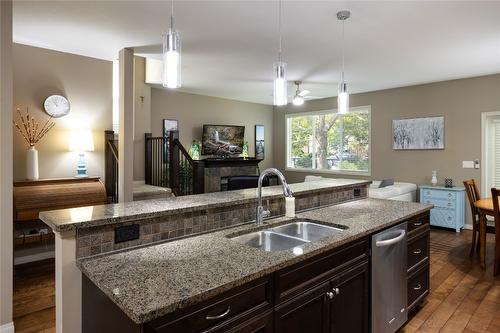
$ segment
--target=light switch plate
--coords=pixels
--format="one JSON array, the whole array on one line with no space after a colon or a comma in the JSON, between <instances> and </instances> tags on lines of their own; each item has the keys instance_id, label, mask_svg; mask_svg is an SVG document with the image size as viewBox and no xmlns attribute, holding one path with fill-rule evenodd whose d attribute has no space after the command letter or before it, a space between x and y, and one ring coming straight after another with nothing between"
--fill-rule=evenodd
<instances>
[{"instance_id":1,"label":"light switch plate","mask_svg":"<svg viewBox=\"0 0 500 333\"><path fill-rule=\"evenodd\" d=\"M473 169L474 167L474 161L462 161L462 167L465 168L469 168Z\"/></svg>"}]
</instances>

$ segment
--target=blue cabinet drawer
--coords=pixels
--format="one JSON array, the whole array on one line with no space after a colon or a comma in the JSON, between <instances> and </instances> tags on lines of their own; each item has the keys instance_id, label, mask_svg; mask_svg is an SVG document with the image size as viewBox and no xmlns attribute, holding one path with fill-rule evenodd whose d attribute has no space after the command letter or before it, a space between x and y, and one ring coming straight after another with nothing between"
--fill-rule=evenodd
<instances>
[{"instance_id":1,"label":"blue cabinet drawer","mask_svg":"<svg viewBox=\"0 0 500 333\"><path fill-rule=\"evenodd\" d=\"M420 186L420 202L434 205L434 207L431 211L430 216L430 223L432 226L436 226L455 229L458 233L464 226L465 208L465 189L462 187L457 187L449 188L437 186Z\"/></svg>"},{"instance_id":2,"label":"blue cabinet drawer","mask_svg":"<svg viewBox=\"0 0 500 333\"><path fill-rule=\"evenodd\" d=\"M455 210L456 206L456 202L442 199L424 198L423 202L426 203L430 204L434 204L435 207L446 209Z\"/></svg>"},{"instance_id":3,"label":"blue cabinet drawer","mask_svg":"<svg viewBox=\"0 0 500 333\"><path fill-rule=\"evenodd\" d=\"M431 189L423 189L423 193L424 199L432 198L437 199L447 200L454 201L456 200L456 193L448 191L437 190Z\"/></svg>"},{"instance_id":4,"label":"blue cabinet drawer","mask_svg":"<svg viewBox=\"0 0 500 333\"><path fill-rule=\"evenodd\" d=\"M451 228L455 228L455 224L456 216L455 212L445 209L439 208L435 208L431 210L430 217L430 221L431 225Z\"/></svg>"}]
</instances>

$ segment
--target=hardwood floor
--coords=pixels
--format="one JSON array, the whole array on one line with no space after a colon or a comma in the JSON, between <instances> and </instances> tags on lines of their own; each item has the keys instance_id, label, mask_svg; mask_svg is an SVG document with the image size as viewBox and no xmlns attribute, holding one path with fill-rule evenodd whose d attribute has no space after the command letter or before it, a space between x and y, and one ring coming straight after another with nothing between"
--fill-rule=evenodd
<instances>
[{"instance_id":1,"label":"hardwood floor","mask_svg":"<svg viewBox=\"0 0 500 333\"><path fill-rule=\"evenodd\" d=\"M458 234L453 231L434 229L431 232L430 293L422 307L414 313L409 322L401 329L399 333L422 333L426 332L467 333L500 333L500 278L493 278L494 235L488 235L487 256L487 270L480 269L478 255L469 260L469 254L471 238L471 231L464 231Z\"/></svg>"},{"instance_id":2,"label":"hardwood floor","mask_svg":"<svg viewBox=\"0 0 500 333\"><path fill-rule=\"evenodd\" d=\"M22 333L55 333L55 268L54 259L50 259L39 262L15 266L14 273L14 286L13 305L15 332Z\"/></svg>"},{"instance_id":3,"label":"hardwood floor","mask_svg":"<svg viewBox=\"0 0 500 333\"><path fill-rule=\"evenodd\" d=\"M468 255L471 234L469 230L458 234L452 231L432 229L431 234L431 275L430 282L431 292L424 304L418 311L414 313L407 325L401 329L399 333L422 333L426 332L461 333L500 333L500 278L493 278L492 272L493 266L492 262L494 241L493 235L488 235L487 258L487 271L482 270L479 266L478 255L471 260ZM54 260L47 260L34 264L16 266L14 280L14 317L16 332L23 333L51 333L55 332L55 299Z\"/></svg>"}]
</instances>

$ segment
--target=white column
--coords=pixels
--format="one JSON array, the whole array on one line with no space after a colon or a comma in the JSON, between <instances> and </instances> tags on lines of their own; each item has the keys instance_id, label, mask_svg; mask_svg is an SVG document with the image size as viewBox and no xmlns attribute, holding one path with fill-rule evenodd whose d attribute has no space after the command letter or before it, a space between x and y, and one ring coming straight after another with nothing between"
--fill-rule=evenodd
<instances>
[{"instance_id":1,"label":"white column","mask_svg":"<svg viewBox=\"0 0 500 333\"><path fill-rule=\"evenodd\" d=\"M62 233L55 232L56 272L56 333L81 333L81 321L82 283L82 274L76 265L76 246L75 231Z\"/></svg>"},{"instance_id":2,"label":"white column","mask_svg":"<svg viewBox=\"0 0 500 333\"><path fill-rule=\"evenodd\" d=\"M125 202L133 201L133 157L134 117L134 53L132 49L124 48L119 53L119 140L119 185L119 202Z\"/></svg>"},{"instance_id":3,"label":"white column","mask_svg":"<svg viewBox=\"0 0 500 333\"><path fill-rule=\"evenodd\" d=\"M13 100L12 47L12 0L0 1L0 333L14 333L12 309L13 271L13 205L12 201L13 165L13 134L12 130Z\"/></svg>"}]
</instances>

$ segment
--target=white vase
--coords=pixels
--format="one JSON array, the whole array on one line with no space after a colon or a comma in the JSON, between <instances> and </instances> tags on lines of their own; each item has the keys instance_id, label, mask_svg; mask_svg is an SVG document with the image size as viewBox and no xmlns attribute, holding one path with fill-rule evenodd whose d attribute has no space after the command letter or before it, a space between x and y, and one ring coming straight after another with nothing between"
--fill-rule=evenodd
<instances>
[{"instance_id":1,"label":"white vase","mask_svg":"<svg viewBox=\"0 0 500 333\"><path fill-rule=\"evenodd\" d=\"M39 179L38 158L38 152L33 145L27 150L26 155L26 178L29 180L37 180Z\"/></svg>"},{"instance_id":2,"label":"white vase","mask_svg":"<svg viewBox=\"0 0 500 333\"><path fill-rule=\"evenodd\" d=\"M432 171L432 173L431 182L433 186L436 186L438 182L437 177L437 171Z\"/></svg>"}]
</instances>

